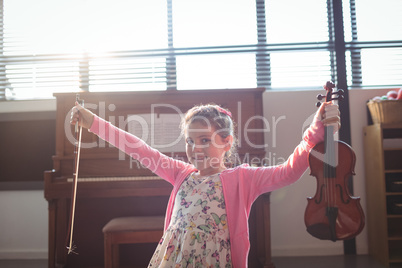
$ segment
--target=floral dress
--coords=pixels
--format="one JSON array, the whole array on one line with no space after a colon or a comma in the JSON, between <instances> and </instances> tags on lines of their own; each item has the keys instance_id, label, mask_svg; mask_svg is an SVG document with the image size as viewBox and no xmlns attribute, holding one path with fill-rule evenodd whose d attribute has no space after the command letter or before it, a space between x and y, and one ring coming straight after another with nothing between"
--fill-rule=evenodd
<instances>
[{"instance_id":1,"label":"floral dress","mask_svg":"<svg viewBox=\"0 0 402 268\"><path fill-rule=\"evenodd\" d=\"M148 267L202 267L227 268L232 267L231 262L229 232L227 224L227 219L221 181L218 174L207 176L201 176L197 173L193 173L182 183L175 200L171 222L158 245Z\"/></svg>"}]
</instances>

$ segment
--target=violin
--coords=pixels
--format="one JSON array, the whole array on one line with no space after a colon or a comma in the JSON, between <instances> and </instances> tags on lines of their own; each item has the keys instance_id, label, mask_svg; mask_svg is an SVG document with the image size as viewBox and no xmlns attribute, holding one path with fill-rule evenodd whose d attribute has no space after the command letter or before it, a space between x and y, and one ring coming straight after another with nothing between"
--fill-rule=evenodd
<instances>
[{"instance_id":1,"label":"violin","mask_svg":"<svg viewBox=\"0 0 402 268\"><path fill-rule=\"evenodd\" d=\"M309 155L309 164L312 176L316 177L317 185L315 196L307 198L308 202L305 212L304 218L307 232L318 239L335 241L351 239L359 234L365 226L365 218L364 213L360 204L360 197L355 197L351 196L347 187L349 178L355 174L354 170L356 159L355 153L349 145L342 141L334 140L334 130L332 125L325 126L325 136L324 141L314 146ZM324 87L327 92L325 96L318 94L319 101L325 97L327 102L335 100L342 100L344 91L340 89L334 92L335 84L328 81Z\"/></svg>"}]
</instances>

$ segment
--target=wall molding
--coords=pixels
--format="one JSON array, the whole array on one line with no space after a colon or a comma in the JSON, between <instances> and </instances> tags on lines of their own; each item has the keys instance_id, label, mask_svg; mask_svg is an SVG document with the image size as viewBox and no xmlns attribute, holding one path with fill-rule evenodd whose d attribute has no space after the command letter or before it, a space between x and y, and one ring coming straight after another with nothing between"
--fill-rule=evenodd
<instances>
[{"instance_id":1,"label":"wall molding","mask_svg":"<svg viewBox=\"0 0 402 268\"><path fill-rule=\"evenodd\" d=\"M295 245L291 245L283 247L272 247L272 256L277 257L282 257L315 256L325 256L340 255L344 255L343 244L338 242L336 246L332 243L327 246L321 244L317 244L317 246L309 246L305 245L302 247Z\"/></svg>"}]
</instances>

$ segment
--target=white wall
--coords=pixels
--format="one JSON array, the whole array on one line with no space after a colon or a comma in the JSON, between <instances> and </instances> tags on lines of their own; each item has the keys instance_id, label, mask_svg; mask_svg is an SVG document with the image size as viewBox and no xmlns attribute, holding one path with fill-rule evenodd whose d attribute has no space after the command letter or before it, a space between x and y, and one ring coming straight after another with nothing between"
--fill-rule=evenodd
<instances>
[{"instance_id":1,"label":"white wall","mask_svg":"<svg viewBox=\"0 0 402 268\"><path fill-rule=\"evenodd\" d=\"M343 242L337 242L321 241L312 237L306 232L304 222L304 212L307 203L306 197L315 195L316 180L306 172L298 182L288 187L275 191L271 197L271 216L272 252L274 256L332 255L343 254ZM47 209L47 203L43 196L43 191L0 191L0 259L23 258L47 258L47 232L48 228ZM324 91L280 92L265 92L263 97L264 107L264 116L268 119L270 130L266 136L266 142L268 146L267 158L274 164L289 155L300 141L302 134L302 129L308 117L315 113L315 96ZM366 203L363 155L362 129L367 123L365 102L371 97L384 94L388 90L350 90L352 145L357 157L356 174L353 178L355 196L360 196L363 209L366 210ZM42 108L38 108L38 102L2 102L0 106L0 113L15 112L30 106L35 111L55 109L55 102L40 103ZM357 254L367 254L367 233L365 228L357 238ZM277 130L273 130L275 124Z\"/></svg>"},{"instance_id":2,"label":"white wall","mask_svg":"<svg viewBox=\"0 0 402 268\"><path fill-rule=\"evenodd\" d=\"M39 259L47 259L48 235L48 226L47 203L44 198L43 191L0 191L0 259Z\"/></svg>"},{"instance_id":3,"label":"white wall","mask_svg":"<svg viewBox=\"0 0 402 268\"><path fill-rule=\"evenodd\" d=\"M0 191L0 259L46 259L48 246L48 223L47 202L44 198L44 194L43 190L34 190L30 191ZM20 101L0 102L0 112L3 120L8 120L8 113L14 113L32 111L36 112L49 111L56 111L56 100L34 100L32 101Z\"/></svg>"}]
</instances>

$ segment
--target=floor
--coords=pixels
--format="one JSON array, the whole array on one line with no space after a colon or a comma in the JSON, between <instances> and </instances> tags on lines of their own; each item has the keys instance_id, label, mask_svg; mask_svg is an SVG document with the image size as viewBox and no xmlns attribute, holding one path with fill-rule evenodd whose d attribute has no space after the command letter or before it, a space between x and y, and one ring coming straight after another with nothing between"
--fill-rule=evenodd
<instances>
[{"instance_id":1,"label":"floor","mask_svg":"<svg viewBox=\"0 0 402 268\"><path fill-rule=\"evenodd\" d=\"M370 257L366 255L362 255L354 256L349 255L347 256L333 256L299 257L280 257L272 258L276 268L387 268Z\"/></svg>"},{"instance_id":2,"label":"floor","mask_svg":"<svg viewBox=\"0 0 402 268\"><path fill-rule=\"evenodd\" d=\"M275 265L275 268L387 268L370 257L365 255L361 255L357 256L330 256L308 257L274 257L273 261ZM47 260L0 260L0 268L47 268Z\"/></svg>"}]
</instances>

